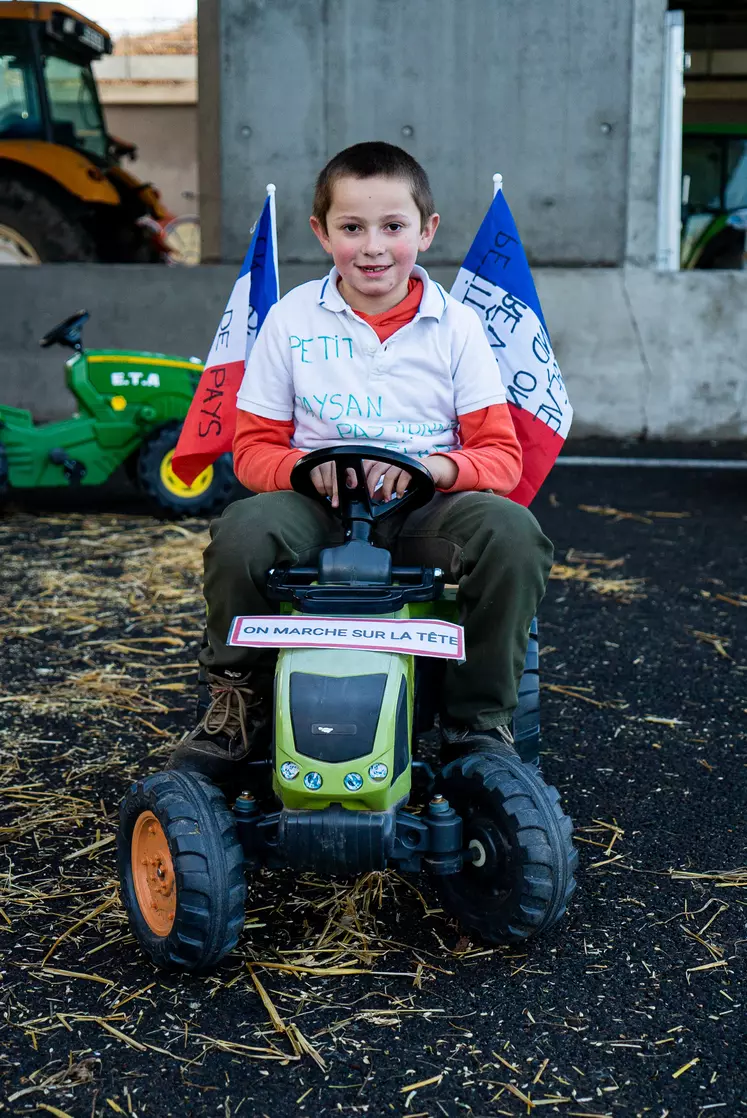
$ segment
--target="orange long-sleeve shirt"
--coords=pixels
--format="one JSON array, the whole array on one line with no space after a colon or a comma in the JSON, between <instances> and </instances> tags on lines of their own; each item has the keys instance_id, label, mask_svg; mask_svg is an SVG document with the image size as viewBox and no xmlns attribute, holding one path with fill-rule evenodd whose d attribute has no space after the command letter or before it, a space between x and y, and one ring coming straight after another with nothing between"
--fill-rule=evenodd
<instances>
[{"instance_id":1,"label":"orange long-sleeve shirt","mask_svg":"<svg viewBox=\"0 0 747 1118\"><path fill-rule=\"evenodd\" d=\"M448 492L471 490L489 490L502 495L512 492L521 477L522 455L507 405L501 404L459 416L461 449L450 453L438 452L456 462L459 471L456 481ZM290 475L293 467L305 452L290 446L295 424L291 421L271 420L239 409L233 447L235 473L242 485L256 493L290 489Z\"/></svg>"},{"instance_id":2,"label":"orange long-sleeve shirt","mask_svg":"<svg viewBox=\"0 0 747 1118\"><path fill-rule=\"evenodd\" d=\"M453 460L458 468L457 480L447 492L488 489L499 494L508 494L516 488L522 473L522 453L507 404L498 404L459 416L460 450L438 453ZM293 419L285 421L270 419L239 409L233 447L234 469L239 481L247 488L259 493L289 489L291 469L305 452L290 446L294 431ZM382 343L416 315L422 293L422 281L411 278L407 296L394 308L375 316L359 311L354 312L369 323Z\"/></svg>"}]
</instances>

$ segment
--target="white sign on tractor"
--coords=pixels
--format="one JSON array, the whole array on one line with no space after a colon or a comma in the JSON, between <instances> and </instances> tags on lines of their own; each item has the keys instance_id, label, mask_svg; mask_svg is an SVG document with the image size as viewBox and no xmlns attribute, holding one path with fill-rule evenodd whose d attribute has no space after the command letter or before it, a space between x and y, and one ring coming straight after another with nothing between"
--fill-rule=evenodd
<instances>
[{"instance_id":1,"label":"white sign on tractor","mask_svg":"<svg viewBox=\"0 0 747 1118\"><path fill-rule=\"evenodd\" d=\"M230 645L269 648L317 648L346 649L397 653L465 661L463 626L440 620L397 619L370 617L326 617L298 614L281 616L256 615L235 617L226 643Z\"/></svg>"}]
</instances>

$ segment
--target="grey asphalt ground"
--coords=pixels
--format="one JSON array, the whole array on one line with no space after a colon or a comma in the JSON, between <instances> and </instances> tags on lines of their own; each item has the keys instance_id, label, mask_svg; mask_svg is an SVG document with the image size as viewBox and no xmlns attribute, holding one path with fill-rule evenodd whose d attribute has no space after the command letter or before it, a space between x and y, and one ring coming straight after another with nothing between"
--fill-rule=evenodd
<instances>
[{"instance_id":1,"label":"grey asphalt ground","mask_svg":"<svg viewBox=\"0 0 747 1118\"><path fill-rule=\"evenodd\" d=\"M117 904L112 843L118 802L132 776L158 767L170 743L191 723L192 660L200 625L199 584L195 566L171 606L147 579L148 563L186 539L123 496L93 494L62 502L41 497L7 509L0 523L3 563L0 676L0 957L0 1101L9 1115L265 1115L540 1116L635 1118L727 1118L747 1112L745 983L747 847L747 479L743 473L566 468L553 472L534 510L556 545L556 570L540 615L545 771L574 820L581 861L578 889L567 917L546 936L525 946L491 950L471 941L441 911L429 881L383 877L380 891L266 872L250 883L247 925L236 952L209 978L161 974L140 955ZM165 635L162 613L168 609L174 646L146 642Z\"/></svg>"}]
</instances>

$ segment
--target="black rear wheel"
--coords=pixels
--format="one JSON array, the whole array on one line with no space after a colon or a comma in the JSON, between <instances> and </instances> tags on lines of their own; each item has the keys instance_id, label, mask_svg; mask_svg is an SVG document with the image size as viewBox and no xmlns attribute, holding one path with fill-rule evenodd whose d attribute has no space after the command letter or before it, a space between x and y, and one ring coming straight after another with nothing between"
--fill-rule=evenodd
<instances>
[{"instance_id":1,"label":"black rear wheel","mask_svg":"<svg viewBox=\"0 0 747 1118\"><path fill-rule=\"evenodd\" d=\"M139 487L160 509L173 515L184 516L198 516L211 515L220 511L241 493L241 488L234 474L231 454L223 454L188 487L174 474L171 463L182 425L176 421L165 425L147 439L140 450L137 462L137 479Z\"/></svg>"},{"instance_id":2,"label":"black rear wheel","mask_svg":"<svg viewBox=\"0 0 747 1118\"><path fill-rule=\"evenodd\" d=\"M523 764L517 755L474 753L447 764L437 779L436 788L462 817L464 842L474 853L474 860L464 866L460 873L436 878L445 908L458 918L463 927L489 944L522 941L549 928L561 918L574 891L578 857L572 842L572 821L562 812L558 790L545 784L535 767Z\"/></svg>"},{"instance_id":3,"label":"black rear wheel","mask_svg":"<svg viewBox=\"0 0 747 1118\"><path fill-rule=\"evenodd\" d=\"M46 189L39 184L10 176L0 175L0 263L13 264L37 264L51 262L94 261L98 259L95 242L78 215L74 214L74 203L63 202L63 194L51 185Z\"/></svg>"},{"instance_id":4,"label":"black rear wheel","mask_svg":"<svg viewBox=\"0 0 747 1118\"><path fill-rule=\"evenodd\" d=\"M235 946L243 926L246 891L243 853L233 816L220 790L199 774L170 770L134 783L120 805L117 857L122 899L132 931L144 951L158 967L188 971L210 970Z\"/></svg>"}]
</instances>

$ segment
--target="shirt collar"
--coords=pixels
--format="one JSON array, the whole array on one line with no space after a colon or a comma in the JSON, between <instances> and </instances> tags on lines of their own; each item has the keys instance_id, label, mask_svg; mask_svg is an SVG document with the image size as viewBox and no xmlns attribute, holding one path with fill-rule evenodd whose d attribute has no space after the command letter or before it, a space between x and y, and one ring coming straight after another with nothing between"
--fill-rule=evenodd
<instances>
[{"instance_id":1,"label":"shirt collar","mask_svg":"<svg viewBox=\"0 0 747 1118\"><path fill-rule=\"evenodd\" d=\"M415 265L411 274L421 279L423 286L423 292L419 312L419 317L431 317L440 319L446 307L446 297L443 289L440 284L430 279L426 270L419 265ZM334 265L326 278L322 281L318 301L319 305L336 313L341 313L350 308L341 295L338 289L337 283L340 273Z\"/></svg>"}]
</instances>

